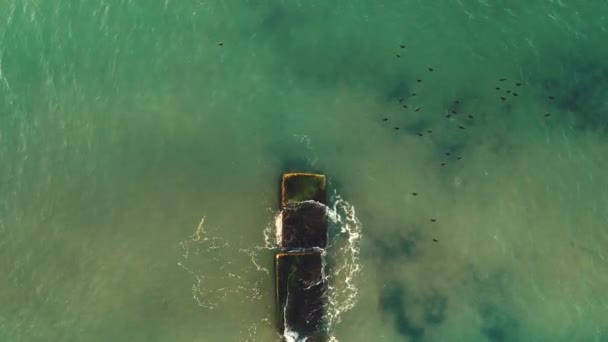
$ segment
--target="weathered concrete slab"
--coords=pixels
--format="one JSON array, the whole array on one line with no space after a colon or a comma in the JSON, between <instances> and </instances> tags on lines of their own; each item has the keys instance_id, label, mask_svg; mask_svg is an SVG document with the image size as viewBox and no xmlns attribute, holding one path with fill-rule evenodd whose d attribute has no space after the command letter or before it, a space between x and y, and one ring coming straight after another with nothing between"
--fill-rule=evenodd
<instances>
[{"instance_id":1,"label":"weathered concrete slab","mask_svg":"<svg viewBox=\"0 0 608 342\"><path fill-rule=\"evenodd\" d=\"M326 187L326 177L320 174L298 173L287 173L282 176L281 191L282 227L280 246L282 251L275 256L276 296L279 324L279 332L284 335L286 331L301 338L306 337L309 342L325 341L322 331L323 307L326 285L323 277L322 254L317 248L325 248L327 244Z\"/></svg>"},{"instance_id":2,"label":"weathered concrete slab","mask_svg":"<svg viewBox=\"0 0 608 342\"><path fill-rule=\"evenodd\" d=\"M325 248L327 244L328 232L326 213L326 208L315 202L301 202L296 204L291 204L284 208L282 214L282 225L281 246L284 248L315 248L313 247Z\"/></svg>"},{"instance_id":3,"label":"weathered concrete slab","mask_svg":"<svg viewBox=\"0 0 608 342\"><path fill-rule=\"evenodd\" d=\"M287 173L282 175L281 194L281 206L282 208L288 205L304 201L313 200L325 204L327 203L326 194L326 177L320 174L300 173Z\"/></svg>"},{"instance_id":4,"label":"weathered concrete slab","mask_svg":"<svg viewBox=\"0 0 608 342\"><path fill-rule=\"evenodd\" d=\"M279 333L284 334L286 329L296 333L301 337L308 337L308 341L323 341L322 325L324 297L326 286L322 272L322 257L320 252L315 251L309 252L297 252L279 253L275 255L277 306L279 321Z\"/></svg>"},{"instance_id":5,"label":"weathered concrete slab","mask_svg":"<svg viewBox=\"0 0 608 342\"><path fill-rule=\"evenodd\" d=\"M327 241L326 195L326 179L325 175L301 173L288 173L283 175L281 187L281 206L283 210L282 217L282 231L281 246L284 248L310 248L317 247L322 248L326 247Z\"/></svg>"}]
</instances>

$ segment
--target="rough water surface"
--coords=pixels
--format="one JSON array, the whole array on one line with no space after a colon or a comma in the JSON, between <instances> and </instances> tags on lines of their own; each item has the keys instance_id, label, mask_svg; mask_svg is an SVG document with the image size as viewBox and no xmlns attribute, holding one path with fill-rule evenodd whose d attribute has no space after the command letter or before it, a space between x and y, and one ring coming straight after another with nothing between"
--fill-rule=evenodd
<instances>
[{"instance_id":1,"label":"rough water surface","mask_svg":"<svg viewBox=\"0 0 608 342\"><path fill-rule=\"evenodd\" d=\"M272 255L276 250L279 174L288 171L321 172L329 176L331 225L326 270L330 282L327 330L334 341L608 341L608 34L608 1L525 0L351 1L4 0L0 2L0 326L0 341L276 341Z\"/></svg>"}]
</instances>

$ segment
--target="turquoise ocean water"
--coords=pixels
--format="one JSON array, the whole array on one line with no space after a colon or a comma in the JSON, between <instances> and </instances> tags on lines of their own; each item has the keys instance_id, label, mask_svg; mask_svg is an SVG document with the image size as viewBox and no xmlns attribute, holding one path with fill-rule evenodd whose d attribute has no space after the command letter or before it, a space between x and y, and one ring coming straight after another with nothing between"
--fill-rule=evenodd
<instances>
[{"instance_id":1,"label":"turquoise ocean water","mask_svg":"<svg viewBox=\"0 0 608 342\"><path fill-rule=\"evenodd\" d=\"M601 0L373 0L330 1L158 0L1 0L0 5L0 341L276 341L272 262L280 173L297 170L327 173L331 192L332 243L328 250L330 291L327 329L333 341L608 341L608 2Z\"/></svg>"}]
</instances>

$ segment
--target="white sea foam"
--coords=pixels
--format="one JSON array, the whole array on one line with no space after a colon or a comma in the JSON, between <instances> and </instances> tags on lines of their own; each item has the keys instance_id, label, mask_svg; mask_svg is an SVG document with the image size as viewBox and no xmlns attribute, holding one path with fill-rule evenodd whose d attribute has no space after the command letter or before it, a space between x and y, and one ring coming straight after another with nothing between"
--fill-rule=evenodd
<instances>
[{"instance_id":1,"label":"white sea foam","mask_svg":"<svg viewBox=\"0 0 608 342\"><path fill-rule=\"evenodd\" d=\"M226 299L235 296L257 302L261 305L263 301L274 301L262 283L273 283L265 278L271 277L272 254L278 250L280 244L282 229L282 215L278 211L269 221L262 233L260 244L241 248L233 246L215 231L211 232L206 229L206 217L201 218L193 234L187 239L180 243L183 253L178 265L194 278L195 282L192 286L192 296L199 306L209 309L215 309L225 304ZM358 294L357 278L361 271L359 256L362 226L356 217L355 208L335 192L328 206L314 202L325 207L328 221L328 246L324 249L316 249L323 254L323 279L327 284L327 296L324 309L324 329L330 341L339 341L333 334L343 314L355 306ZM260 321L248 322L244 339L254 341L259 327L273 325L272 312L266 317L262 317ZM308 338L286 327L283 338L287 341L305 342ZM241 257L246 254L251 261L251 267L244 269L237 257ZM246 279L259 279L252 282ZM251 274L259 271L260 275Z\"/></svg>"},{"instance_id":2,"label":"white sea foam","mask_svg":"<svg viewBox=\"0 0 608 342\"><path fill-rule=\"evenodd\" d=\"M361 266L359 261L360 245L362 234L362 226L356 215L355 207L335 193L331 200L332 206L327 212L330 223L330 240L326 254L325 262L330 264L329 268L323 267L330 270L325 274L328 284L327 303L325 314L327 329L331 341L339 341L333 334L337 325L340 323L342 315L353 308L356 304L358 296L357 279L361 271Z\"/></svg>"}]
</instances>

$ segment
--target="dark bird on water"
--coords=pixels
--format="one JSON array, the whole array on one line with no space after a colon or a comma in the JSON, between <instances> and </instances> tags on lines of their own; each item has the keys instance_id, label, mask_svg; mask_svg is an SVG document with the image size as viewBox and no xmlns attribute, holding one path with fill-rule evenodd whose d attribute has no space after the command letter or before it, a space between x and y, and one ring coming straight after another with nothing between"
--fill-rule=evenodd
<instances>
[{"instance_id":1,"label":"dark bird on water","mask_svg":"<svg viewBox=\"0 0 608 342\"><path fill-rule=\"evenodd\" d=\"M217 46L218 44L218 46L222 46L225 44L222 42L218 42Z\"/></svg>"},{"instance_id":2,"label":"dark bird on water","mask_svg":"<svg viewBox=\"0 0 608 342\"><path fill-rule=\"evenodd\" d=\"M431 222L435 222L438 220L431 218L430 220Z\"/></svg>"},{"instance_id":3,"label":"dark bird on water","mask_svg":"<svg viewBox=\"0 0 608 342\"><path fill-rule=\"evenodd\" d=\"M473 116L472 115L468 115L469 118L472 119L473 119Z\"/></svg>"},{"instance_id":4,"label":"dark bird on water","mask_svg":"<svg viewBox=\"0 0 608 342\"><path fill-rule=\"evenodd\" d=\"M498 80L502 82L507 80L505 79L507 78L502 78Z\"/></svg>"},{"instance_id":5,"label":"dark bird on water","mask_svg":"<svg viewBox=\"0 0 608 342\"><path fill-rule=\"evenodd\" d=\"M400 104L402 101L403 103L404 98L403 97L399 99Z\"/></svg>"},{"instance_id":6,"label":"dark bird on water","mask_svg":"<svg viewBox=\"0 0 608 342\"><path fill-rule=\"evenodd\" d=\"M401 49L405 48L405 45L400 45L400 48L403 48Z\"/></svg>"},{"instance_id":7,"label":"dark bird on water","mask_svg":"<svg viewBox=\"0 0 608 342\"><path fill-rule=\"evenodd\" d=\"M396 57L398 58L402 57L398 54L396 54Z\"/></svg>"},{"instance_id":8,"label":"dark bird on water","mask_svg":"<svg viewBox=\"0 0 608 342\"><path fill-rule=\"evenodd\" d=\"M435 242L438 242L439 240L435 238L433 238L434 243Z\"/></svg>"},{"instance_id":9,"label":"dark bird on water","mask_svg":"<svg viewBox=\"0 0 608 342\"><path fill-rule=\"evenodd\" d=\"M427 134L428 132L429 134L433 132L432 130L427 130Z\"/></svg>"},{"instance_id":10,"label":"dark bird on water","mask_svg":"<svg viewBox=\"0 0 608 342\"><path fill-rule=\"evenodd\" d=\"M518 86L518 87L522 85L522 83L517 83L514 85Z\"/></svg>"},{"instance_id":11,"label":"dark bird on water","mask_svg":"<svg viewBox=\"0 0 608 342\"><path fill-rule=\"evenodd\" d=\"M410 108L406 105L401 106L404 108Z\"/></svg>"},{"instance_id":12,"label":"dark bird on water","mask_svg":"<svg viewBox=\"0 0 608 342\"><path fill-rule=\"evenodd\" d=\"M418 112L421 108L422 107L417 107L415 110L415 112Z\"/></svg>"},{"instance_id":13,"label":"dark bird on water","mask_svg":"<svg viewBox=\"0 0 608 342\"><path fill-rule=\"evenodd\" d=\"M551 113L547 113L543 116L547 117L551 116Z\"/></svg>"},{"instance_id":14,"label":"dark bird on water","mask_svg":"<svg viewBox=\"0 0 608 342\"><path fill-rule=\"evenodd\" d=\"M423 81L420 79L417 80L418 84L419 83Z\"/></svg>"},{"instance_id":15,"label":"dark bird on water","mask_svg":"<svg viewBox=\"0 0 608 342\"><path fill-rule=\"evenodd\" d=\"M511 90L506 90L507 95L508 94L511 93Z\"/></svg>"},{"instance_id":16,"label":"dark bird on water","mask_svg":"<svg viewBox=\"0 0 608 342\"><path fill-rule=\"evenodd\" d=\"M385 122L388 121L388 118L383 118L384 123Z\"/></svg>"},{"instance_id":17,"label":"dark bird on water","mask_svg":"<svg viewBox=\"0 0 608 342\"><path fill-rule=\"evenodd\" d=\"M518 96L518 93L514 93L511 95L515 96Z\"/></svg>"},{"instance_id":18,"label":"dark bird on water","mask_svg":"<svg viewBox=\"0 0 608 342\"><path fill-rule=\"evenodd\" d=\"M394 127L395 130L399 130L399 127Z\"/></svg>"},{"instance_id":19,"label":"dark bird on water","mask_svg":"<svg viewBox=\"0 0 608 342\"><path fill-rule=\"evenodd\" d=\"M418 94L416 93L412 93L411 96L416 96Z\"/></svg>"},{"instance_id":20,"label":"dark bird on water","mask_svg":"<svg viewBox=\"0 0 608 342\"><path fill-rule=\"evenodd\" d=\"M459 125L460 130L461 129L465 129L465 127L461 125Z\"/></svg>"},{"instance_id":21,"label":"dark bird on water","mask_svg":"<svg viewBox=\"0 0 608 342\"><path fill-rule=\"evenodd\" d=\"M453 114L457 114L457 111L453 110L450 112Z\"/></svg>"},{"instance_id":22,"label":"dark bird on water","mask_svg":"<svg viewBox=\"0 0 608 342\"><path fill-rule=\"evenodd\" d=\"M450 152L446 152L445 154L446 156L450 156L452 154Z\"/></svg>"},{"instance_id":23,"label":"dark bird on water","mask_svg":"<svg viewBox=\"0 0 608 342\"><path fill-rule=\"evenodd\" d=\"M429 67L428 69L430 72L434 71L432 70L434 69Z\"/></svg>"},{"instance_id":24,"label":"dark bird on water","mask_svg":"<svg viewBox=\"0 0 608 342\"><path fill-rule=\"evenodd\" d=\"M500 99L504 101L505 100L507 99L504 97L500 97Z\"/></svg>"},{"instance_id":25,"label":"dark bird on water","mask_svg":"<svg viewBox=\"0 0 608 342\"><path fill-rule=\"evenodd\" d=\"M552 100L555 98L552 96L548 96L548 99Z\"/></svg>"},{"instance_id":26,"label":"dark bird on water","mask_svg":"<svg viewBox=\"0 0 608 342\"><path fill-rule=\"evenodd\" d=\"M448 114L444 116L447 118L450 118L451 116L452 115Z\"/></svg>"},{"instance_id":27,"label":"dark bird on water","mask_svg":"<svg viewBox=\"0 0 608 342\"><path fill-rule=\"evenodd\" d=\"M417 135L422 137L424 135L421 133L417 133Z\"/></svg>"},{"instance_id":28,"label":"dark bird on water","mask_svg":"<svg viewBox=\"0 0 608 342\"><path fill-rule=\"evenodd\" d=\"M494 88L497 90L498 90L502 89L499 87Z\"/></svg>"},{"instance_id":29,"label":"dark bird on water","mask_svg":"<svg viewBox=\"0 0 608 342\"><path fill-rule=\"evenodd\" d=\"M417 196L419 194L415 192L411 194L414 196Z\"/></svg>"},{"instance_id":30,"label":"dark bird on water","mask_svg":"<svg viewBox=\"0 0 608 342\"><path fill-rule=\"evenodd\" d=\"M455 159L460 160L463 158L460 156Z\"/></svg>"},{"instance_id":31,"label":"dark bird on water","mask_svg":"<svg viewBox=\"0 0 608 342\"><path fill-rule=\"evenodd\" d=\"M455 100L454 102L455 104L459 104L461 102L459 100Z\"/></svg>"},{"instance_id":32,"label":"dark bird on water","mask_svg":"<svg viewBox=\"0 0 608 342\"><path fill-rule=\"evenodd\" d=\"M444 166L447 164L447 163L444 162L439 165Z\"/></svg>"}]
</instances>

